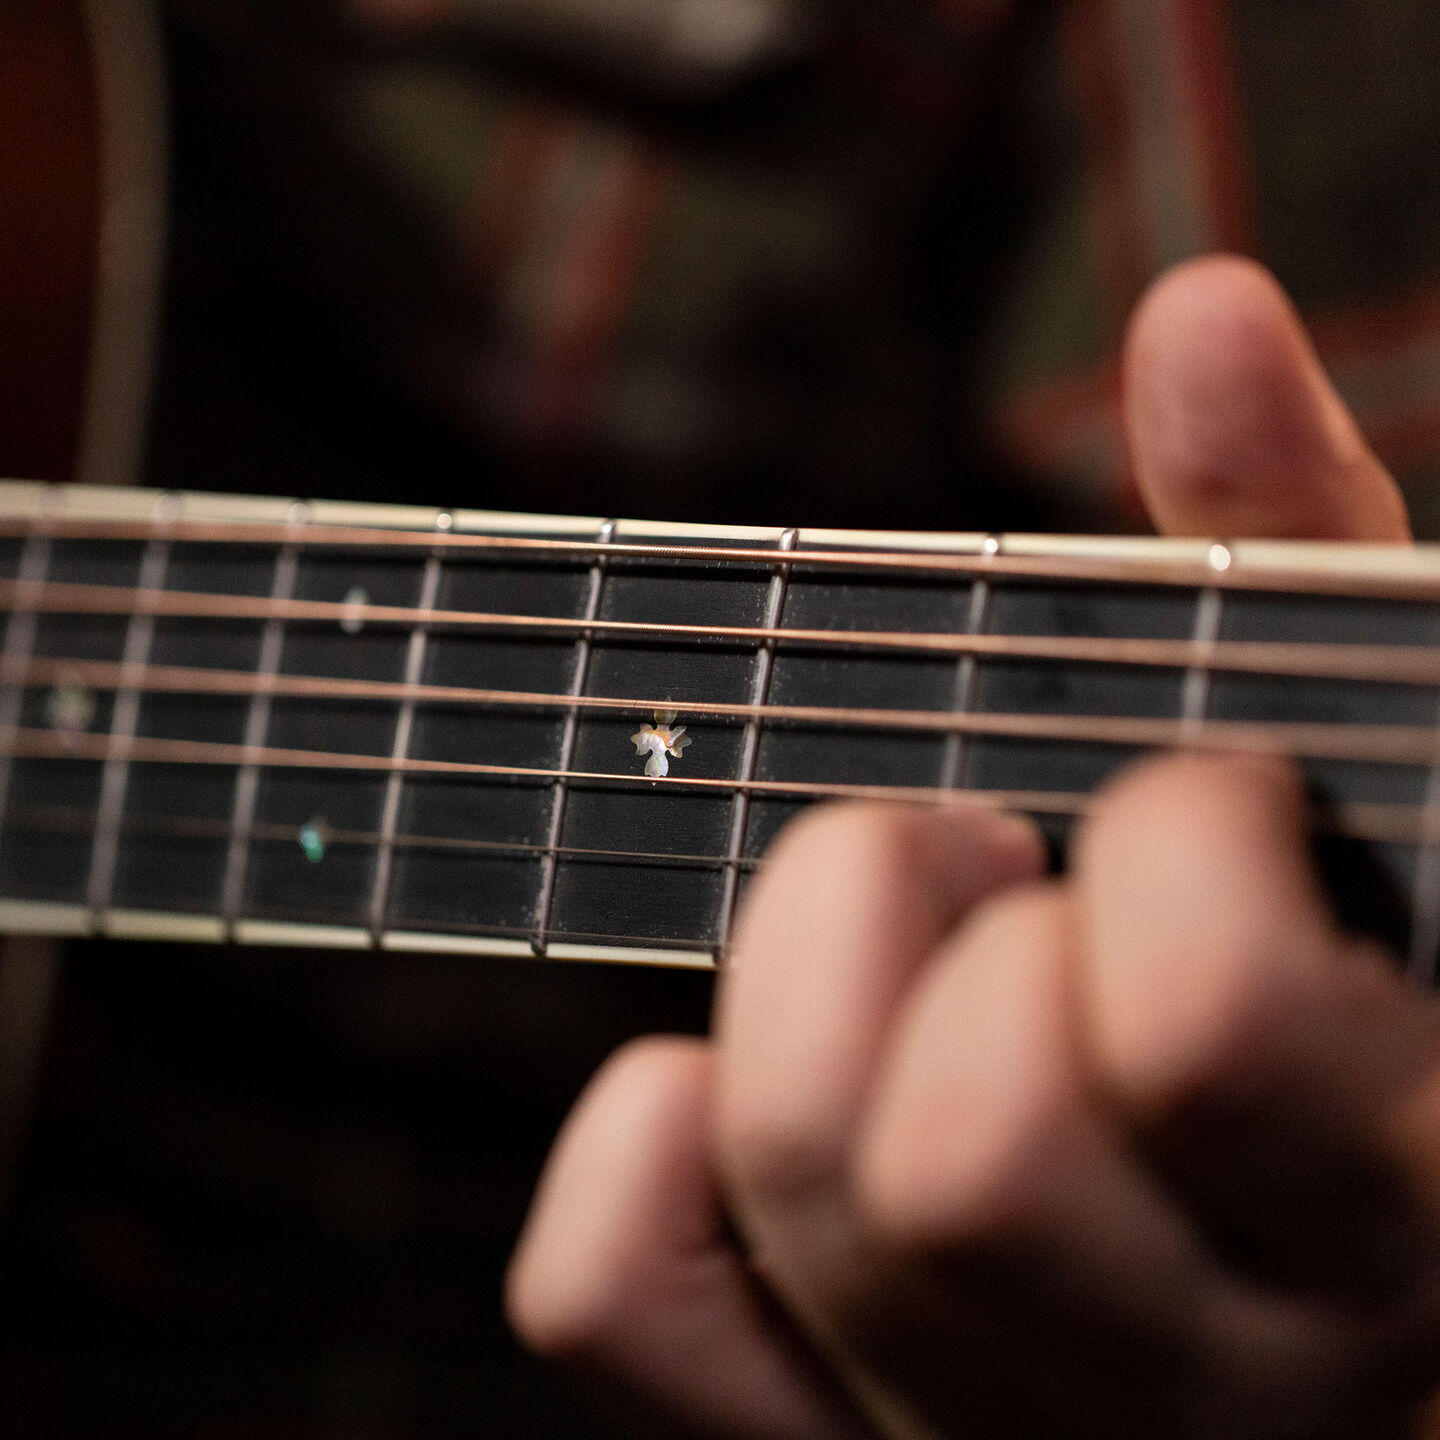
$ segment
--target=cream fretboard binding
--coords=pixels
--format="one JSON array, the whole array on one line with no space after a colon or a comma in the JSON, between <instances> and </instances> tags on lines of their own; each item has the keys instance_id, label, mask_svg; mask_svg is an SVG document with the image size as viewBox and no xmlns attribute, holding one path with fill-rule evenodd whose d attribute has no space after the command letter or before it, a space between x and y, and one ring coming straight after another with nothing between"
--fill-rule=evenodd
<instances>
[{"instance_id":1,"label":"cream fretboard binding","mask_svg":"<svg viewBox=\"0 0 1440 1440\"><path fill-rule=\"evenodd\" d=\"M1440 551L1292 544L730 528L0 483L0 607L8 612L0 674L0 932L436 951L711 967L724 956L735 908L776 830L802 806L829 797L994 805L1029 811L1063 833L1101 781L1134 754L1171 745L1278 751L1300 758L1315 788L1331 874L1426 979L1434 970L1440 754ZM631 737L660 746L667 774L649 775Z\"/></svg>"}]
</instances>

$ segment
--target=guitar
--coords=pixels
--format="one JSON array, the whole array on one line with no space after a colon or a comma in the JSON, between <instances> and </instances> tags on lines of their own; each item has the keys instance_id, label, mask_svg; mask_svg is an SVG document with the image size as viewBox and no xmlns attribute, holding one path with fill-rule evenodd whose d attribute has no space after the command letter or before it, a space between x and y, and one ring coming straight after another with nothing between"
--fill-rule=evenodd
<instances>
[{"instance_id":1,"label":"guitar","mask_svg":"<svg viewBox=\"0 0 1440 1440\"><path fill-rule=\"evenodd\" d=\"M1035 814L1061 841L1094 787L1136 753L1173 745L1294 754L1309 774L1330 874L1426 979L1440 939L1440 551L1292 544L753 530L9 483L0 487L0 931L561 958L702 967L724 962L737 906L777 829L802 806L827 797L1002 806Z\"/></svg>"},{"instance_id":2,"label":"guitar","mask_svg":"<svg viewBox=\"0 0 1440 1440\"><path fill-rule=\"evenodd\" d=\"M165 153L160 46L154 14L142 0L9 0L0 16L0 395L0 468L6 472L108 484L133 480L138 461L152 365L165 235Z\"/></svg>"}]
</instances>

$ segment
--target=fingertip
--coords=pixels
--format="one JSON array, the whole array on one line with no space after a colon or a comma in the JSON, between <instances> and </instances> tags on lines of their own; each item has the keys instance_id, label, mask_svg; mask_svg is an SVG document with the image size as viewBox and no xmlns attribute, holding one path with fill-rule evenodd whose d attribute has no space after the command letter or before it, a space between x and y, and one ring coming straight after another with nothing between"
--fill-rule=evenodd
<instances>
[{"instance_id":1,"label":"fingertip","mask_svg":"<svg viewBox=\"0 0 1440 1440\"><path fill-rule=\"evenodd\" d=\"M643 1304L659 1258L704 1248L722 1229L718 1204L709 1186L705 1140L711 1060L705 1043L682 1037L648 1037L623 1047L605 1062L564 1124L543 1174L504 1283L504 1304L511 1327L529 1348L554 1360L576 1361L605 1346L610 1333L627 1312Z\"/></svg>"},{"instance_id":2,"label":"fingertip","mask_svg":"<svg viewBox=\"0 0 1440 1440\"><path fill-rule=\"evenodd\" d=\"M1307 799L1303 778L1291 759L1281 754L1193 750L1152 755L1128 767L1097 792L1090 819L1081 830L1078 852L1083 858L1114 825L1135 826L1152 822L1167 829L1179 816L1187 829L1195 823L1188 810L1196 802L1228 808L1239 804L1248 811L1269 816L1275 824L1298 834L1307 812Z\"/></svg>"},{"instance_id":3,"label":"fingertip","mask_svg":"<svg viewBox=\"0 0 1440 1440\"><path fill-rule=\"evenodd\" d=\"M1001 1238L1022 1221L1053 1148L1058 1116L1069 1113L1074 1070L1064 1011L1069 906L1059 886L1051 882L1017 888L983 906L942 953L904 1011L855 1145L854 1172L856 1197L873 1231L898 1252L960 1251Z\"/></svg>"},{"instance_id":4,"label":"fingertip","mask_svg":"<svg viewBox=\"0 0 1440 1440\"><path fill-rule=\"evenodd\" d=\"M584 1378L610 1409L652 1434L746 1435L758 1440L847 1440L856 1434L846 1402L828 1383L777 1309L762 1298L737 1249L711 1162L712 1050L708 1043L686 1038L651 1038L623 1047L600 1071L561 1132L505 1282L504 1306L513 1330L530 1349Z\"/></svg>"},{"instance_id":5,"label":"fingertip","mask_svg":"<svg viewBox=\"0 0 1440 1440\"><path fill-rule=\"evenodd\" d=\"M1290 1017L1327 981L1331 960L1340 953L1339 937L1311 866L1305 832L1306 799L1295 769L1276 757L1189 755L1162 758L1136 768L1102 794L1077 843L1075 866L1084 931L1086 1018L1097 1062L1116 1094L1140 1112L1160 1113L1227 1075L1245 1076L1287 1032Z\"/></svg>"},{"instance_id":6,"label":"fingertip","mask_svg":"<svg viewBox=\"0 0 1440 1440\"><path fill-rule=\"evenodd\" d=\"M1253 260L1218 254L1186 262L1160 277L1138 305L1126 338L1124 357L1125 421L1136 478L1157 526L1171 534L1403 541L1410 534L1399 489L1373 454L1323 370L1294 307L1272 275Z\"/></svg>"}]
</instances>

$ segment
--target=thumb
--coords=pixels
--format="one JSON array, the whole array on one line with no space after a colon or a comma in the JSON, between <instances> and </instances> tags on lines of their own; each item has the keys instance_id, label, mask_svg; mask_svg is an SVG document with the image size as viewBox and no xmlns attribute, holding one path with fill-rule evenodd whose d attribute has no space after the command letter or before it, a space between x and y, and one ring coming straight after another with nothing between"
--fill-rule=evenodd
<instances>
[{"instance_id":1,"label":"thumb","mask_svg":"<svg viewBox=\"0 0 1440 1440\"><path fill-rule=\"evenodd\" d=\"M1124 420L1134 472L1153 521L1165 534L1402 542L1410 536L1399 488L1368 445L1326 376L1292 305L1270 273L1253 262L1228 255L1187 262L1161 277L1139 304L1127 335L1124 359Z\"/></svg>"}]
</instances>

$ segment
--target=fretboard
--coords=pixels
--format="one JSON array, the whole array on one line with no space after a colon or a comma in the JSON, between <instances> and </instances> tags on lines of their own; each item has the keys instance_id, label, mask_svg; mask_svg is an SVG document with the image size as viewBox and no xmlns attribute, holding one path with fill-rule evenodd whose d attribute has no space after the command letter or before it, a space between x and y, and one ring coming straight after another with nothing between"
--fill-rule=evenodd
<instances>
[{"instance_id":1,"label":"fretboard","mask_svg":"<svg viewBox=\"0 0 1440 1440\"><path fill-rule=\"evenodd\" d=\"M1311 783L1330 870L1423 976L1432 975L1440 927L1440 553L1301 545L713 528L0 483L0 930L707 965L724 959L739 904L777 830L802 807L828 797L997 806L1036 814L1061 841L1099 783L1141 752L1175 746L1283 752L1299 758Z\"/></svg>"}]
</instances>

